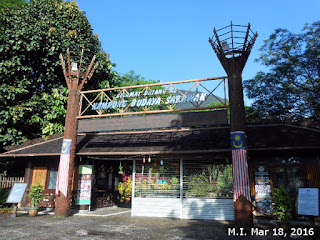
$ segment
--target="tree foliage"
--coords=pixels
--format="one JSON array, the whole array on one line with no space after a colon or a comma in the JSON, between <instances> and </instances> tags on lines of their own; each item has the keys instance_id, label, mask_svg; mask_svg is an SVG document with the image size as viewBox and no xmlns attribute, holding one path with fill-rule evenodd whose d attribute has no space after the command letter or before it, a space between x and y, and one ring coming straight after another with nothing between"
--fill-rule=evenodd
<instances>
[{"instance_id":1,"label":"tree foliage","mask_svg":"<svg viewBox=\"0 0 320 240\"><path fill-rule=\"evenodd\" d=\"M262 117L262 114L255 108L251 106L245 106L245 120L247 124L254 124L259 122ZM227 120L230 125L230 108L218 108L218 109L211 110L213 109L205 110L203 111L211 111L222 110L226 110L227 112ZM219 101L214 101L216 102L211 102L211 103L206 106L208 107L221 107L225 105L225 104ZM230 104L228 100L226 104L227 105L229 105Z\"/></svg>"},{"instance_id":2,"label":"tree foliage","mask_svg":"<svg viewBox=\"0 0 320 240\"><path fill-rule=\"evenodd\" d=\"M23 7L24 4L26 4L26 1L22 0L0 0L0 9L6 8L8 9L15 8L19 8Z\"/></svg>"},{"instance_id":3,"label":"tree foliage","mask_svg":"<svg viewBox=\"0 0 320 240\"><path fill-rule=\"evenodd\" d=\"M138 74L133 70L130 71L122 75L116 72L114 72L114 77L119 87L124 87L140 85L153 84L159 83L161 81L157 80L146 80L142 75ZM162 110L167 108L165 106L157 105L153 105L152 107L151 105L149 110ZM151 86L147 88L150 90L166 89L165 88L165 87L160 85L161 86ZM134 107L134 111L144 111L145 107L140 106L142 107ZM142 91L146 88L142 87L140 88L136 88L128 91ZM162 98L166 98L170 94L162 94ZM131 97L133 98L125 98L128 99L126 100L135 98L136 97Z\"/></svg>"},{"instance_id":4,"label":"tree foliage","mask_svg":"<svg viewBox=\"0 0 320 240\"><path fill-rule=\"evenodd\" d=\"M28 139L63 131L65 111L67 98L67 89L59 58L59 53L65 53L68 48L78 55L83 48L85 57L84 62L90 63L92 56L96 55L99 65L89 84L84 85L92 89L109 87L113 85L113 77L111 71L112 66L107 53L103 51L97 35L93 33L91 26L84 12L79 9L75 1L49 0L31 0L30 2L11 8L0 8L0 108L0 152L3 145L18 144Z\"/></svg>"},{"instance_id":5,"label":"tree foliage","mask_svg":"<svg viewBox=\"0 0 320 240\"><path fill-rule=\"evenodd\" d=\"M296 34L284 29L277 29L264 44L260 50L262 52L258 61L270 70L267 72L258 72L254 78L243 82L248 96L256 101L252 105L266 118L276 118L282 120L298 121L307 119L319 125L320 115L320 21L306 25L301 33Z\"/></svg>"},{"instance_id":6,"label":"tree foliage","mask_svg":"<svg viewBox=\"0 0 320 240\"><path fill-rule=\"evenodd\" d=\"M159 83L159 81L151 80L147 80L142 76L140 74L136 74L135 71L132 70L128 72L121 76L118 74L116 75L120 86L122 87L138 85L150 84Z\"/></svg>"}]
</instances>

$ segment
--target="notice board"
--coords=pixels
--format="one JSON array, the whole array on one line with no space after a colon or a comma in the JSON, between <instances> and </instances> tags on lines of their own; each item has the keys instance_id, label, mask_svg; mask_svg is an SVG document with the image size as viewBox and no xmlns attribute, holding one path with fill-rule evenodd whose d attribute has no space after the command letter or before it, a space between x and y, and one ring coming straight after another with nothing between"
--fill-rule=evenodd
<instances>
[{"instance_id":1,"label":"notice board","mask_svg":"<svg viewBox=\"0 0 320 240\"><path fill-rule=\"evenodd\" d=\"M91 201L91 191L92 171L92 165L80 165L79 168L79 176L78 185L77 204L80 205L90 205Z\"/></svg>"},{"instance_id":2,"label":"notice board","mask_svg":"<svg viewBox=\"0 0 320 240\"><path fill-rule=\"evenodd\" d=\"M300 188L299 190L298 203L298 214L302 215L319 216L319 189L317 188Z\"/></svg>"},{"instance_id":3,"label":"notice board","mask_svg":"<svg viewBox=\"0 0 320 240\"><path fill-rule=\"evenodd\" d=\"M273 212L272 203L271 190L270 183L269 170L267 166L259 164L255 168L255 193L256 207L256 211L259 213L271 213Z\"/></svg>"},{"instance_id":4,"label":"notice board","mask_svg":"<svg viewBox=\"0 0 320 240\"><path fill-rule=\"evenodd\" d=\"M8 198L6 202L9 203L20 203L25 192L27 185L27 183L15 183L10 192Z\"/></svg>"}]
</instances>

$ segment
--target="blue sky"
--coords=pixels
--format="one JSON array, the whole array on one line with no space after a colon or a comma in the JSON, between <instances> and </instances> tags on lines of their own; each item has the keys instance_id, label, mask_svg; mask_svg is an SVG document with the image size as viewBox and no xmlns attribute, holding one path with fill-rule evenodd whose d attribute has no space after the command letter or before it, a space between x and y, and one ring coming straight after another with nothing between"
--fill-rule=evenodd
<instances>
[{"instance_id":1,"label":"blue sky","mask_svg":"<svg viewBox=\"0 0 320 240\"><path fill-rule=\"evenodd\" d=\"M205 0L92 0L77 0L80 9L85 11L94 32L99 36L103 49L111 55L111 61L116 64L115 70L122 74L132 70L148 79L157 80L164 82L203 78L227 76L207 40L212 37L214 28L218 29L230 25L231 21L235 24L246 25L250 22L252 30L259 34L243 73L243 79L253 78L257 72L265 68L254 61L260 54L259 49L264 42L276 28L285 28L299 34L306 23L311 23L319 20L320 0L270 0L266 1L252 0L231 0L227 1ZM245 104L250 105L251 101L245 98Z\"/></svg>"}]
</instances>

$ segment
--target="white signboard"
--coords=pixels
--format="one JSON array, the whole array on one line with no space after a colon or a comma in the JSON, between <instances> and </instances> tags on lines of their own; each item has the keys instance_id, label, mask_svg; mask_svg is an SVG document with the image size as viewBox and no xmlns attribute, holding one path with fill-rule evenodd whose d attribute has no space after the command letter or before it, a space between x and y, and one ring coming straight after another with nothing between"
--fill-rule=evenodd
<instances>
[{"instance_id":1,"label":"white signboard","mask_svg":"<svg viewBox=\"0 0 320 240\"><path fill-rule=\"evenodd\" d=\"M319 192L318 188L301 188L299 189L298 206L298 214L303 215L319 216Z\"/></svg>"},{"instance_id":2,"label":"white signboard","mask_svg":"<svg viewBox=\"0 0 320 240\"><path fill-rule=\"evenodd\" d=\"M8 198L6 202L9 203L20 203L25 192L27 185L27 183L15 183L11 190Z\"/></svg>"}]
</instances>

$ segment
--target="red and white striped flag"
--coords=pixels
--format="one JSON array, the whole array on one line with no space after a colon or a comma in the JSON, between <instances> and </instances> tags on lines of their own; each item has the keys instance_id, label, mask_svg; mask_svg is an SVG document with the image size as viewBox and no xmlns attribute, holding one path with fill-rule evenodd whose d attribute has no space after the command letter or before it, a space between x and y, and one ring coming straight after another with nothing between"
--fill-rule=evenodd
<instances>
[{"instance_id":1,"label":"red and white striped flag","mask_svg":"<svg viewBox=\"0 0 320 240\"><path fill-rule=\"evenodd\" d=\"M233 168L233 201L235 202L238 198L242 194L247 200L251 202L250 191L249 179L247 159L247 154L245 142L245 136L244 132L232 132L231 135L232 162Z\"/></svg>"},{"instance_id":2,"label":"red and white striped flag","mask_svg":"<svg viewBox=\"0 0 320 240\"><path fill-rule=\"evenodd\" d=\"M68 184L69 163L70 161L70 151L72 139L63 139L62 147L61 151L60 160L57 177L56 191L55 191L58 196L60 191L65 197L67 196Z\"/></svg>"}]
</instances>

